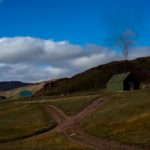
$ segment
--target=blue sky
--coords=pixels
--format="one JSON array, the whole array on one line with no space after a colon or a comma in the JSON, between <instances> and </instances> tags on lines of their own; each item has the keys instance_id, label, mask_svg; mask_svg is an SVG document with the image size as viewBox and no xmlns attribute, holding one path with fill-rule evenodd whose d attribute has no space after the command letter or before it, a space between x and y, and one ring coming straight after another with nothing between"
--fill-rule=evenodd
<instances>
[{"instance_id":1,"label":"blue sky","mask_svg":"<svg viewBox=\"0 0 150 150\"><path fill-rule=\"evenodd\" d=\"M95 43L96 44L108 46L113 43L109 40L116 38L120 34L126 30L131 29L137 32L139 38L138 40L139 44L144 45L149 45L150 33L150 28L149 30L150 22L149 16L150 12L150 0L86 0L3 0L0 6L0 18L1 22L0 27L0 36L10 37L17 36L29 36L43 38L51 38L55 40L67 40L72 43L79 44Z\"/></svg>"},{"instance_id":2,"label":"blue sky","mask_svg":"<svg viewBox=\"0 0 150 150\"><path fill-rule=\"evenodd\" d=\"M150 21L149 17L150 13L150 0L0 0L0 66L1 76L0 81L9 80L19 80L27 82L34 82L67 76L71 76L75 74L100 64L106 63L110 61L123 59L123 56L116 46L116 41L124 32L131 31L137 34L134 38L136 42L129 55L129 59L144 56L150 56Z\"/></svg>"}]
</instances>

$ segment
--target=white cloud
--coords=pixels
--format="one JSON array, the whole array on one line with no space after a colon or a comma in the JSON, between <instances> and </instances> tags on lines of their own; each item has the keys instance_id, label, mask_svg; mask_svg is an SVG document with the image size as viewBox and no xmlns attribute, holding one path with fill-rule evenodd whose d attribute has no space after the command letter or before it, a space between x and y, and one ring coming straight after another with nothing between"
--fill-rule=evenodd
<instances>
[{"instance_id":1,"label":"white cloud","mask_svg":"<svg viewBox=\"0 0 150 150\"><path fill-rule=\"evenodd\" d=\"M111 61L123 59L122 53L114 50L96 45L91 45L81 46L72 44L66 41L59 41L47 40L29 37L15 37L13 38L0 38L0 73L1 71L0 81L16 80L28 82L35 82L39 81L53 79L68 76L70 76L74 74L98 65L106 63ZM150 47L141 47L139 48L134 48L130 50L129 55L129 59L133 59L139 57L150 56Z\"/></svg>"},{"instance_id":2,"label":"white cloud","mask_svg":"<svg viewBox=\"0 0 150 150\"><path fill-rule=\"evenodd\" d=\"M54 42L56 41L50 40L44 40L35 38L27 37L16 37L14 38L1 38L0 41L0 51L1 53L0 58L0 62L11 63L25 62L28 61L35 62L39 62L56 63L56 59L58 61L62 61L67 59L70 58L70 59L79 56L81 53L81 47L76 45L73 45L66 41Z\"/></svg>"},{"instance_id":3,"label":"white cloud","mask_svg":"<svg viewBox=\"0 0 150 150\"><path fill-rule=\"evenodd\" d=\"M95 50L95 47L96 47L96 51L91 52L90 55L86 53L84 54L86 55L77 58L71 61L71 63L74 67L78 67L85 70L86 69L97 66L98 65L107 63L115 60L120 60L124 59L122 52L113 50L112 49L104 48L97 46L91 47L93 46L90 46L91 50ZM134 48L129 50L129 55L128 59L134 59L140 57L150 56L150 47L137 47L139 48Z\"/></svg>"},{"instance_id":4,"label":"white cloud","mask_svg":"<svg viewBox=\"0 0 150 150\"><path fill-rule=\"evenodd\" d=\"M0 66L1 76L0 81L16 81L33 82L48 80L62 77L66 77L67 74L69 77L70 71L67 69L60 68L46 67L42 68L38 66L30 64L0 64Z\"/></svg>"},{"instance_id":5,"label":"white cloud","mask_svg":"<svg viewBox=\"0 0 150 150\"><path fill-rule=\"evenodd\" d=\"M94 45L90 45L86 48L89 49L90 47L90 53L87 53L86 51L85 55L82 56L75 59L71 61L71 63L74 67L78 67L85 70L86 69L97 66L98 65L102 64L115 60L120 60L122 56L123 55L119 52L106 48L100 47L95 45L93 46Z\"/></svg>"},{"instance_id":6,"label":"white cloud","mask_svg":"<svg viewBox=\"0 0 150 150\"><path fill-rule=\"evenodd\" d=\"M136 47L138 48L134 48L130 50L129 54L129 58L132 59L139 57L150 56L150 47Z\"/></svg>"}]
</instances>

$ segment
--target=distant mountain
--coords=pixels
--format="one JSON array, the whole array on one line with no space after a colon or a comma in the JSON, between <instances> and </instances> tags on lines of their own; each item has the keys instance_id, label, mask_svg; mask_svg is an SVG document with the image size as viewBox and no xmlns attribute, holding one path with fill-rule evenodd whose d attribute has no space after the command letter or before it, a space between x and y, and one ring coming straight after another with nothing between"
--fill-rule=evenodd
<instances>
[{"instance_id":1,"label":"distant mountain","mask_svg":"<svg viewBox=\"0 0 150 150\"><path fill-rule=\"evenodd\" d=\"M11 90L21 87L29 85L28 83L24 83L17 81L12 81L8 82L0 82L0 92L8 91Z\"/></svg>"},{"instance_id":2,"label":"distant mountain","mask_svg":"<svg viewBox=\"0 0 150 150\"><path fill-rule=\"evenodd\" d=\"M125 72L125 65L124 61L116 61L110 63L98 66L94 68L88 70L82 73L78 74L67 80L61 84L59 84L56 86L46 89L45 90L46 95L52 95L73 93L89 91L95 91L105 89L107 81L115 74ZM130 71L135 73L142 83L143 82L150 82L150 57L143 57L141 58L140 58L133 60L127 62L127 71Z\"/></svg>"}]
</instances>

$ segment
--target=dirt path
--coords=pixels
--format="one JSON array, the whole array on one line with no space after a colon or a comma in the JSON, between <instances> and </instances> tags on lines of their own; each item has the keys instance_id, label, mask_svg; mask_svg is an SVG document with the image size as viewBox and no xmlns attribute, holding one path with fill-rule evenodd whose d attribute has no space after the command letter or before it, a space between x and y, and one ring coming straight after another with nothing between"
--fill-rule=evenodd
<instances>
[{"instance_id":1,"label":"dirt path","mask_svg":"<svg viewBox=\"0 0 150 150\"><path fill-rule=\"evenodd\" d=\"M107 140L95 137L84 132L80 126L80 122L86 117L99 108L104 104L108 102L111 98L112 97L102 97L98 99L93 101L92 103L77 114L74 116L67 116L63 111L56 107L52 105L48 105L42 104L44 109L48 113L56 120L57 124L57 126L52 129L35 135L36 136L27 137L19 140L26 140L35 139L39 137L48 135L52 133L52 132L56 132L64 134L65 136L74 142L78 144L84 145L86 147L90 149L99 150L149 150L147 149L141 148L134 146L128 145L124 145L117 142Z\"/></svg>"},{"instance_id":2,"label":"dirt path","mask_svg":"<svg viewBox=\"0 0 150 150\"><path fill-rule=\"evenodd\" d=\"M53 131L60 132L62 132L64 129L64 131L75 126L75 125L79 125L80 121L87 116L97 109L105 103L110 100L110 98L102 97L104 98L100 98L96 100L91 104L84 109L74 116L70 117L66 116L67 120L66 120L55 128ZM63 113L59 114L62 115L62 114ZM58 108L57 109L58 111Z\"/></svg>"},{"instance_id":3,"label":"dirt path","mask_svg":"<svg viewBox=\"0 0 150 150\"><path fill-rule=\"evenodd\" d=\"M47 113L51 113L49 114L52 115L55 120L58 124L59 126L65 119L66 121L69 117L66 115L65 114L65 113L56 107L52 105L47 105L49 106L45 107L44 108Z\"/></svg>"},{"instance_id":4,"label":"dirt path","mask_svg":"<svg viewBox=\"0 0 150 150\"><path fill-rule=\"evenodd\" d=\"M50 131L53 132L59 132L64 134L73 141L86 146L93 149L100 150L143 150L144 148L143 149L135 146L123 145L117 142L111 141L106 140L94 137L90 135L89 135L83 131L82 130L80 127L80 121L84 118L86 117L97 109L105 103L109 101L112 98L104 97L96 100L90 105L88 106L76 115L71 117L69 117L66 115L59 109L54 106L49 105L46 108L48 112L53 114L52 112L55 111L54 115L55 114L59 115L55 118L55 115L53 116L57 121L59 117L62 118L63 116L64 120L63 119L61 123L58 122L58 126Z\"/></svg>"}]
</instances>

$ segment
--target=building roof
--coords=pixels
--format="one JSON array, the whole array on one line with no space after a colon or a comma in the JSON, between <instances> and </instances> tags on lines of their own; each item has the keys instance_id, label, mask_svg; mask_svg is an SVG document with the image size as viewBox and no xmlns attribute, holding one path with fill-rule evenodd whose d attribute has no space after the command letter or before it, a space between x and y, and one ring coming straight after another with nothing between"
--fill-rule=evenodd
<instances>
[{"instance_id":1,"label":"building roof","mask_svg":"<svg viewBox=\"0 0 150 150\"><path fill-rule=\"evenodd\" d=\"M126 72L128 73L117 74L112 77L108 82L107 84L111 84L119 82L123 82L129 75L131 72Z\"/></svg>"}]
</instances>

